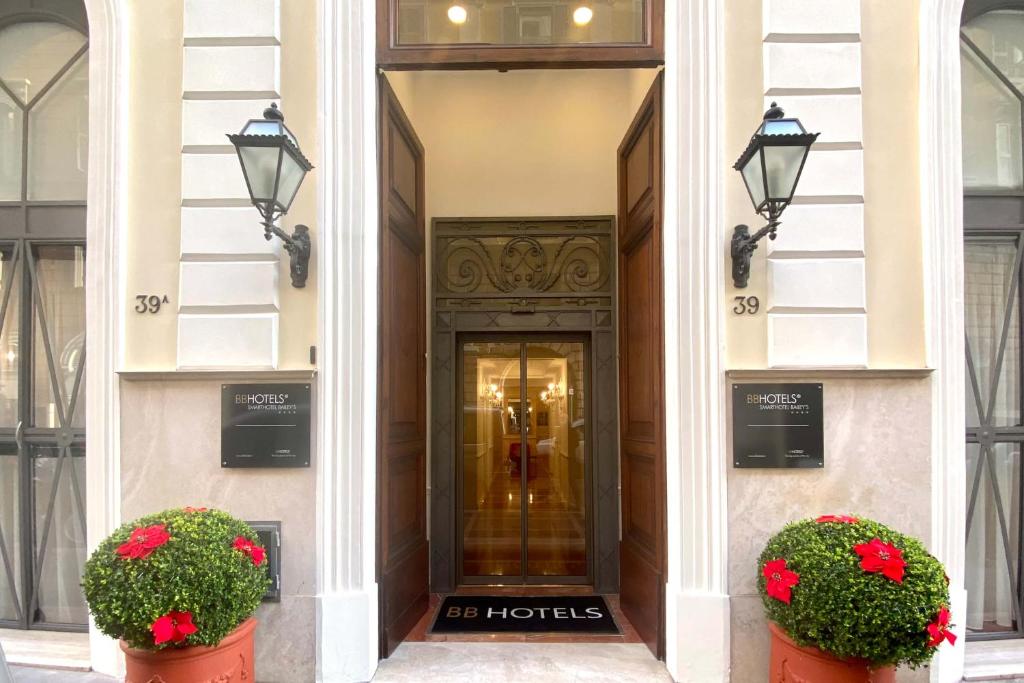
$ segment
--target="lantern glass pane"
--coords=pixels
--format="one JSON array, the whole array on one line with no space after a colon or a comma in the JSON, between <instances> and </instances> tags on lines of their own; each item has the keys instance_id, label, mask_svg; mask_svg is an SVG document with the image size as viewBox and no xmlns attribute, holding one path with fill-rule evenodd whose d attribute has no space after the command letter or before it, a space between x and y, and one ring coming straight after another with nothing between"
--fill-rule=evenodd
<instances>
[{"instance_id":1,"label":"lantern glass pane","mask_svg":"<svg viewBox=\"0 0 1024 683\"><path fill-rule=\"evenodd\" d=\"M280 122L271 120L250 120L242 130L242 134L247 135L261 135L266 136L279 135L283 134L283 126Z\"/></svg>"},{"instance_id":2,"label":"lantern glass pane","mask_svg":"<svg viewBox=\"0 0 1024 683\"><path fill-rule=\"evenodd\" d=\"M806 132L797 119L778 119L774 120L767 120L763 125L761 133L765 135L798 135Z\"/></svg>"},{"instance_id":3,"label":"lantern glass pane","mask_svg":"<svg viewBox=\"0 0 1024 683\"><path fill-rule=\"evenodd\" d=\"M283 157L281 171L281 176L279 185L277 198L283 209L287 210L290 206L306 173L303 167L290 155L286 153Z\"/></svg>"},{"instance_id":4,"label":"lantern glass pane","mask_svg":"<svg viewBox=\"0 0 1024 683\"><path fill-rule=\"evenodd\" d=\"M750 193L755 210L758 210L765 201L765 186L761 163L761 154L756 152L748 161L742 169L742 175Z\"/></svg>"},{"instance_id":5,"label":"lantern glass pane","mask_svg":"<svg viewBox=\"0 0 1024 683\"><path fill-rule=\"evenodd\" d=\"M793 194L804 157L808 150L806 146L766 146L762 152L765 158L765 170L767 175L768 197L772 200L789 200Z\"/></svg>"},{"instance_id":6,"label":"lantern glass pane","mask_svg":"<svg viewBox=\"0 0 1024 683\"><path fill-rule=\"evenodd\" d=\"M238 147L239 153L245 174L248 180L251 197L254 201L269 201L273 199L279 156L282 152L278 146L260 146L258 147Z\"/></svg>"}]
</instances>

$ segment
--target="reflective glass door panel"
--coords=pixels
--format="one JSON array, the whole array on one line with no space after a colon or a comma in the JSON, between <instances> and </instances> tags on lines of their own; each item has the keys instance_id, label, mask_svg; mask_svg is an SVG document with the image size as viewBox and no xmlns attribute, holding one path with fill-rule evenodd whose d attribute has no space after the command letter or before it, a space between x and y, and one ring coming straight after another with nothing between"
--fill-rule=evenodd
<instances>
[{"instance_id":1,"label":"reflective glass door panel","mask_svg":"<svg viewBox=\"0 0 1024 683\"><path fill-rule=\"evenodd\" d=\"M586 577L588 572L586 519L587 501L585 481L586 461L584 363L584 344L579 342L527 343L527 396L534 409L534 429L527 435L532 454L526 473L527 547L527 574L536 577Z\"/></svg>"},{"instance_id":2,"label":"reflective glass door panel","mask_svg":"<svg viewBox=\"0 0 1024 683\"><path fill-rule=\"evenodd\" d=\"M587 440L585 436L587 347L584 341L553 339L533 341L464 341L461 345L461 382L459 387L463 408L461 427L461 489L460 512L462 545L461 574L464 583L583 583L589 579L589 472Z\"/></svg>"},{"instance_id":3,"label":"reflective glass door panel","mask_svg":"<svg viewBox=\"0 0 1024 683\"><path fill-rule=\"evenodd\" d=\"M520 426L523 420L520 397L521 345L517 343L472 342L463 345L462 487L463 575L486 577L518 577L522 575L522 490L514 459L521 456L522 440Z\"/></svg>"}]
</instances>

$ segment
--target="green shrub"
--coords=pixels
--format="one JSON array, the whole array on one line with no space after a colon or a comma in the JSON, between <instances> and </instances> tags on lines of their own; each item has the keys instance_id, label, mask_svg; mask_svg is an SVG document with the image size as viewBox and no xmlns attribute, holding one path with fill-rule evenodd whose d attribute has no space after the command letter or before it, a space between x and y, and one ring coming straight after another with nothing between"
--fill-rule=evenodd
<instances>
[{"instance_id":1,"label":"green shrub","mask_svg":"<svg viewBox=\"0 0 1024 683\"><path fill-rule=\"evenodd\" d=\"M186 508L168 510L144 517L122 526L100 544L85 565L82 586L91 611L100 630L111 637L123 639L134 648L159 649L181 645L215 645L255 612L269 584L264 553L253 528L222 511ZM167 631L171 624L169 616L180 621L176 630ZM186 615L190 615L195 629L189 628ZM163 525L163 534L157 525Z\"/></svg>"},{"instance_id":2,"label":"green shrub","mask_svg":"<svg viewBox=\"0 0 1024 683\"><path fill-rule=\"evenodd\" d=\"M876 666L907 664L914 668L928 661L943 640L956 640L943 624L940 612L948 623L949 586L941 563L927 552L921 543L874 521L835 517L846 521L818 521L810 519L791 523L769 540L758 561L758 587L767 615L799 645L812 645L839 658L860 658ZM785 587L794 577L783 572L782 581L764 576L766 563L785 559L785 570L800 575L787 596ZM856 547L876 539L899 550L906 565L900 571L898 554L874 553L880 546L862 547L868 568L864 568ZM885 556L892 558L882 572ZM782 565L769 565L768 574ZM771 583L775 597L768 594Z\"/></svg>"}]
</instances>

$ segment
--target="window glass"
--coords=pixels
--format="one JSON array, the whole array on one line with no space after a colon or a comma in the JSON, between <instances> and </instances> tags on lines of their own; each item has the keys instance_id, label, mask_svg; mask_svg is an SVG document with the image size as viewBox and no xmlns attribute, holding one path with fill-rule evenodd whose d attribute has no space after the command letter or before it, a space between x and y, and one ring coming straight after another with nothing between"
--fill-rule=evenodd
<instances>
[{"instance_id":1,"label":"window glass","mask_svg":"<svg viewBox=\"0 0 1024 683\"><path fill-rule=\"evenodd\" d=\"M974 380L968 375L966 386L966 413L969 427L982 424L981 416L991 411L990 424L997 426L1015 426L1021 424L1020 347L1020 326L1018 322L1018 310L1020 306L1020 288L1013 285L1020 280L1020 273L1015 269L1018 246L1015 239L973 238L964 244L965 316L966 339L969 346L969 359L974 370ZM1012 288L1013 300L1007 300ZM980 402L982 415L977 411Z\"/></svg>"},{"instance_id":2,"label":"window glass","mask_svg":"<svg viewBox=\"0 0 1024 683\"><path fill-rule=\"evenodd\" d=\"M70 27L54 22L26 22L13 24L0 31L0 78L9 90L15 94L23 104L27 104L40 93L85 43L86 37Z\"/></svg>"},{"instance_id":3,"label":"window glass","mask_svg":"<svg viewBox=\"0 0 1024 683\"><path fill-rule=\"evenodd\" d=\"M37 317L33 353L33 377L34 381L33 426L54 429L62 427L60 418L61 410L67 415L72 400L77 396L74 414L69 421L73 427L85 428L84 394L84 372L79 373L84 351L85 329L85 249L79 246L46 246L37 248L35 268L39 298L42 304ZM54 387L55 383L60 394L55 396ZM54 373L49 366L52 359ZM76 381L79 389L75 394Z\"/></svg>"},{"instance_id":4,"label":"window glass","mask_svg":"<svg viewBox=\"0 0 1024 683\"><path fill-rule=\"evenodd\" d=\"M1019 99L969 48L963 47L962 52L962 96L963 179L965 188L978 189L1022 189L1021 129L1021 108Z\"/></svg>"},{"instance_id":5,"label":"window glass","mask_svg":"<svg viewBox=\"0 0 1024 683\"><path fill-rule=\"evenodd\" d=\"M397 0L397 45L435 44L495 46L597 44L640 44L645 42L645 13L648 3L644 0L408 0Z\"/></svg>"},{"instance_id":6,"label":"window glass","mask_svg":"<svg viewBox=\"0 0 1024 683\"><path fill-rule=\"evenodd\" d=\"M962 28L963 32L1002 73L1019 89L1024 89L1024 12L1009 10L1002 10L987 13L973 20Z\"/></svg>"},{"instance_id":7,"label":"window glass","mask_svg":"<svg viewBox=\"0 0 1024 683\"><path fill-rule=\"evenodd\" d=\"M33 200L86 200L87 187L88 129L88 57L84 55L29 112L28 199Z\"/></svg>"},{"instance_id":8,"label":"window glass","mask_svg":"<svg viewBox=\"0 0 1024 683\"><path fill-rule=\"evenodd\" d=\"M0 90L0 201L21 199L22 136L23 120L23 113L12 98Z\"/></svg>"},{"instance_id":9,"label":"window glass","mask_svg":"<svg viewBox=\"0 0 1024 683\"><path fill-rule=\"evenodd\" d=\"M20 604L24 589L22 574L18 571L17 559L22 551L21 527L19 523L19 508L21 500L18 449L14 443L0 443L0 530L2 534L0 541L0 620L16 620L21 618Z\"/></svg>"}]
</instances>

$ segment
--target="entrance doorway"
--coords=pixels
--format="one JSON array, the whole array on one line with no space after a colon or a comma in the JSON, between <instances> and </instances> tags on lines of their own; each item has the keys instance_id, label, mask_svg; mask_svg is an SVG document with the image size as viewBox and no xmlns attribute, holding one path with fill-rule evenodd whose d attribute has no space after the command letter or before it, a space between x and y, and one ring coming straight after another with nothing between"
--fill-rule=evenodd
<instances>
[{"instance_id":1,"label":"entrance doorway","mask_svg":"<svg viewBox=\"0 0 1024 683\"><path fill-rule=\"evenodd\" d=\"M639 638L658 656L664 656L666 556L662 296L662 76L652 71L555 71L500 74L400 72L380 75L379 143L380 209L378 447L378 565L381 653L386 658L422 619L435 595L499 585L551 586L616 596ZM568 401L571 388L574 404L552 422L551 400ZM579 379L568 380L571 364Z\"/></svg>"},{"instance_id":2,"label":"entrance doorway","mask_svg":"<svg viewBox=\"0 0 1024 683\"><path fill-rule=\"evenodd\" d=\"M590 465L588 430L589 339L578 337L532 337L472 337L460 339L461 397L459 491L460 584L571 584L591 582Z\"/></svg>"}]
</instances>

